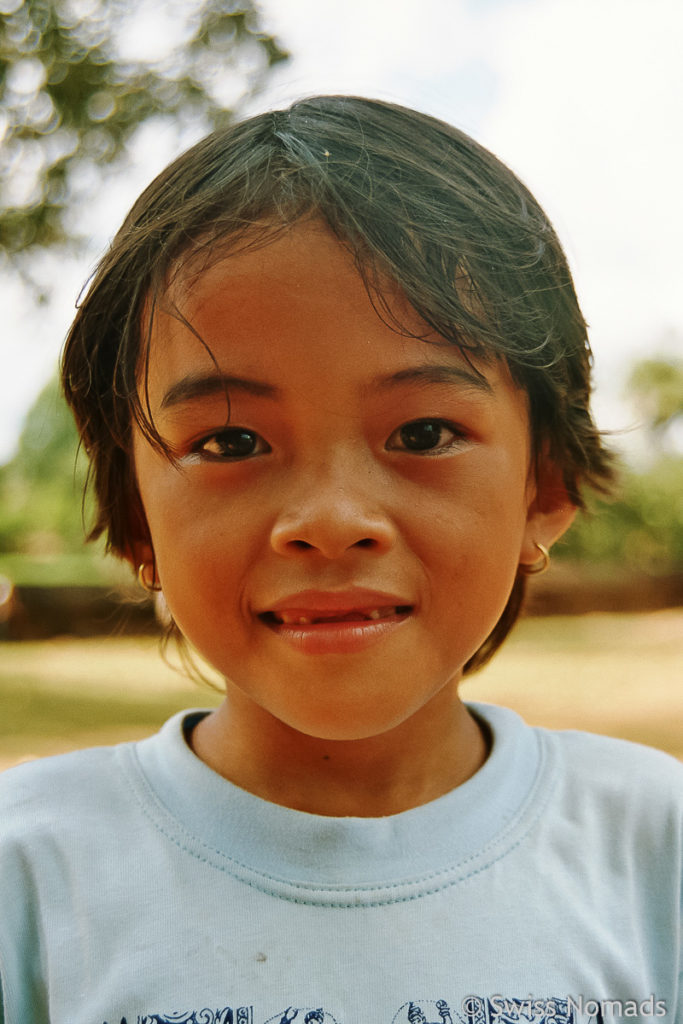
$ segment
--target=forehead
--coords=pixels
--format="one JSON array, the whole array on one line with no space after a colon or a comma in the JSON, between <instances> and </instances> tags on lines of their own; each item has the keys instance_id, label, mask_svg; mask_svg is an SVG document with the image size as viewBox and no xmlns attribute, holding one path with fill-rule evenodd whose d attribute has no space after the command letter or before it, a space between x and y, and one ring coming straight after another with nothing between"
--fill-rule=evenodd
<instances>
[{"instance_id":1,"label":"forehead","mask_svg":"<svg viewBox=\"0 0 683 1024\"><path fill-rule=\"evenodd\" d=\"M488 364L466 360L458 348L435 333L419 316L396 283L388 279L381 282L381 295L368 290L351 251L321 221L303 220L265 240L260 236L237 249L209 260L192 257L177 271L155 311L150 338L148 389L157 408L177 380L212 372L263 379L276 387L281 383L330 390L345 381L354 387L371 377L397 373L414 364L460 366L464 382L468 374L472 382L494 379L511 388L506 368L499 361Z\"/></svg>"},{"instance_id":2,"label":"forehead","mask_svg":"<svg viewBox=\"0 0 683 1024\"><path fill-rule=\"evenodd\" d=\"M219 317L225 312L233 316L241 310L246 311L252 300L261 308L264 320L269 314L284 324L295 307L308 310L309 315L326 312L325 308L332 300L351 317L378 315L378 302L387 308L390 317L410 332L423 333L429 331L405 297L399 286L389 276L381 277L381 297L369 294L350 244L340 240L322 220L309 216L284 227L261 225L235 241L229 238L210 251L194 253L176 269L164 295L163 309L179 311L190 319Z\"/></svg>"}]
</instances>

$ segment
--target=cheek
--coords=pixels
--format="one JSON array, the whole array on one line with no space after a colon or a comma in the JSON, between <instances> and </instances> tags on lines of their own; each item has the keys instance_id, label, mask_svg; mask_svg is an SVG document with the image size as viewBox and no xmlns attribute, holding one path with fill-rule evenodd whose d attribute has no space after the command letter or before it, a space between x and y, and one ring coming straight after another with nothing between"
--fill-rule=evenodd
<instances>
[{"instance_id":1,"label":"cheek","mask_svg":"<svg viewBox=\"0 0 683 1024\"><path fill-rule=\"evenodd\" d=\"M484 474L463 475L451 492L423 506L414 521L413 542L431 576L429 591L447 619L450 615L459 622L460 628L471 627L473 640L477 640L480 630L486 634L493 628L504 608L515 580L525 535L528 499L525 473L502 461Z\"/></svg>"},{"instance_id":2,"label":"cheek","mask_svg":"<svg viewBox=\"0 0 683 1024\"><path fill-rule=\"evenodd\" d=\"M226 510L222 516L210 516L205 509L188 505L176 509L172 516L162 517L156 528L152 524L151 531L160 578L166 592L183 596L183 588L188 587L195 591L235 590L239 585L247 566L253 562L258 546L258 528L254 516L244 517Z\"/></svg>"},{"instance_id":3,"label":"cheek","mask_svg":"<svg viewBox=\"0 0 683 1024\"><path fill-rule=\"evenodd\" d=\"M167 463L153 456L141 457L138 472L139 488L151 539L158 573L171 613L179 617L186 606L195 606L204 594L206 606L211 610L228 591L234 592L239 586L244 574L244 566L253 558L259 530L256 509L225 500L225 496L198 488L193 480Z\"/></svg>"},{"instance_id":4,"label":"cheek","mask_svg":"<svg viewBox=\"0 0 683 1024\"><path fill-rule=\"evenodd\" d=\"M153 536L159 576L168 610L180 631L208 662L224 672L226 653L239 654L244 638L247 602L246 597L249 568L253 561L249 554L248 537L238 537L219 528L213 529L203 521L189 515L180 518L172 532L163 527L160 539Z\"/></svg>"},{"instance_id":5,"label":"cheek","mask_svg":"<svg viewBox=\"0 0 683 1024\"><path fill-rule=\"evenodd\" d=\"M447 559L468 562L478 559L516 563L524 533L530 497L525 460L503 454L493 457L488 452L473 452L471 458L464 457L453 474L415 489L406 503L412 523L412 533L418 547L431 544L440 548Z\"/></svg>"}]
</instances>

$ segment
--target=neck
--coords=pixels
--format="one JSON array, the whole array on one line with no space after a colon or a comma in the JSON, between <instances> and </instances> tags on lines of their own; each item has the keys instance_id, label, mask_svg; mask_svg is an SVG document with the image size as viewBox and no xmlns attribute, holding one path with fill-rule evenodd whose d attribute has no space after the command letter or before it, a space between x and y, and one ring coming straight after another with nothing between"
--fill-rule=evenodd
<instances>
[{"instance_id":1,"label":"neck","mask_svg":"<svg viewBox=\"0 0 683 1024\"><path fill-rule=\"evenodd\" d=\"M246 709L230 698L195 727L190 742L195 753L217 773L246 790L269 801L309 813L339 817L379 817L398 813L438 798L469 779L485 761L489 743L480 726L459 699L454 688L402 724L380 736L350 740L327 740L302 734L254 705Z\"/></svg>"}]
</instances>

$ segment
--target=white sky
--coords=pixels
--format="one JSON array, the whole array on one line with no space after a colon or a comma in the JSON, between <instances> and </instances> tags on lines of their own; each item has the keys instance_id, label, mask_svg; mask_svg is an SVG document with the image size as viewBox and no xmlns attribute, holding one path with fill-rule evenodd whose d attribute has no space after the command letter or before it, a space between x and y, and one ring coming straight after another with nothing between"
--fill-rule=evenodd
<instances>
[{"instance_id":1,"label":"white sky","mask_svg":"<svg viewBox=\"0 0 683 1024\"><path fill-rule=\"evenodd\" d=\"M275 74L250 111L283 105L301 95L319 92L344 92L375 96L414 106L464 128L511 165L543 203L568 251L596 355L597 413L602 427L632 427L636 416L619 401L628 364L635 358L655 352L683 355L683 71L683 4L678 0L422 0L418 5L404 0L261 0L264 23L292 53L293 60ZM173 156L173 139L150 135L140 147L139 168L93 198L92 207L81 210L81 226L102 223L93 253L77 265L48 265L44 272L56 291L52 306L38 308L14 287L0 287L4 324L0 360L0 460L10 456L23 414L53 369L77 293L103 240L112 234L141 187ZM628 444L637 448L638 430L633 431Z\"/></svg>"}]
</instances>

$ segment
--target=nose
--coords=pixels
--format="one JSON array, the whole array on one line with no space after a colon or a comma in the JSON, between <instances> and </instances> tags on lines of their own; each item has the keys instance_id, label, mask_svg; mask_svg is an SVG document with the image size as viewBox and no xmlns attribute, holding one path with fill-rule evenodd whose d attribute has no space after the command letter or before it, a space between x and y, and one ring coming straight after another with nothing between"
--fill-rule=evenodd
<instances>
[{"instance_id":1,"label":"nose","mask_svg":"<svg viewBox=\"0 0 683 1024\"><path fill-rule=\"evenodd\" d=\"M303 475L298 481L298 485L287 495L271 531L271 546L278 554L290 556L307 552L317 553L327 559L337 559L354 550L367 550L378 554L388 552L396 541L396 529L392 519L379 501L379 480L371 484L372 474L362 474L360 467L347 467L346 472L328 465Z\"/></svg>"}]
</instances>

